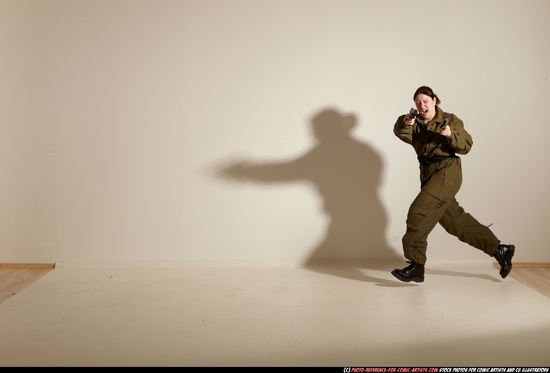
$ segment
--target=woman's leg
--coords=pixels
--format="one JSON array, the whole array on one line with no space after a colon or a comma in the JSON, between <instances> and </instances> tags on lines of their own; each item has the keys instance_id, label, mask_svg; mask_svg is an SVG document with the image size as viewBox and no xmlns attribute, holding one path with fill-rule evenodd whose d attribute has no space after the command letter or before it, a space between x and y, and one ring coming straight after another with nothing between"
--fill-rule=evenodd
<instances>
[{"instance_id":1,"label":"woman's leg","mask_svg":"<svg viewBox=\"0 0 550 373\"><path fill-rule=\"evenodd\" d=\"M424 264L426 263L427 238L430 233L448 208L449 202L444 202L427 192L422 190L414 200L409 209L407 217L407 229L405 234L402 239L405 258L415 263Z\"/></svg>"},{"instance_id":2,"label":"woman's leg","mask_svg":"<svg viewBox=\"0 0 550 373\"><path fill-rule=\"evenodd\" d=\"M500 241L487 226L481 224L471 215L465 212L455 199L452 200L439 222L447 232L455 236L460 240L484 252L492 257L500 242Z\"/></svg>"},{"instance_id":3,"label":"woman's leg","mask_svg":"<svg viewBox=\"0 0 550 373\"><path fill-rule=\"evenodd\" d=\"M425 171L427 176L422 180L422 189L413 202L410 207L407 216L407 229L402 241L405 257L411 261L421 264L425 264L426 260L427 238L430 233L443 216L460 188L462 181L462 176L460 159L451 160L442 168L434 170L432 175L429 168Z\"/></svg>"}]
</instances>

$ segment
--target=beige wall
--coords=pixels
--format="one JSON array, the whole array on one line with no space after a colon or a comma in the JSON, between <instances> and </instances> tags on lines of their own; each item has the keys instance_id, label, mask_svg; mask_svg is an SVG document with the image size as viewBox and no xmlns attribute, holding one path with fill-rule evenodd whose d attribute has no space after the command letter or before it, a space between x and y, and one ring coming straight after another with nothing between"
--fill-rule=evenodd
<instances>
[{"instance_id":1,"label":"beige wall","mask_svg":"<svg viewBox=\"0 0 550 373\"><path fill-rule=\"evenodd\" d=\"M518 244L517 261L550 261L548 226L550 219L549 198L548 105L550 101L550 2L546 0L508 1L462 1L240 0L160 1L0 0L0 128L0 261L149 260L252 260L297 263L313 256L400 256L406 210L418 191L418 171L413 149L395 138L391 130L397 116L412 107L412 94L418 86L428 84L442 97L442 108L461 117L475 141L473 151L463 158L464 184L457 198L462 205L504 241ZM438 227L429 238L429 260L487 260L486 256L451 237Z\"/></svg>"}]
</instances>

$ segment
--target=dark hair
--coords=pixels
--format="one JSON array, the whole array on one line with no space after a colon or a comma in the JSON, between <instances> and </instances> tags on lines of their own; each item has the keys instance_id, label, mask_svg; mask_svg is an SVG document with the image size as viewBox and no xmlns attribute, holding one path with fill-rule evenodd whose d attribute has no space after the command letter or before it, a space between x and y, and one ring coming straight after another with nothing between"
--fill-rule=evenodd
<instances>
[{"instance_id":1,"label":"dark hair","mask_svg":"<svg viewBox=\"0 0 550 373\"><path fill-rule=\"evenodd\" d=\"M433 91L430 87L426 86L420 86L415 92L413 98L414 101L417 95L422 94L426 95L432 98L433 100L435 97L436 101L436 104L440 106L441 102L439 98Z\"/></svg>"}]
</instances>

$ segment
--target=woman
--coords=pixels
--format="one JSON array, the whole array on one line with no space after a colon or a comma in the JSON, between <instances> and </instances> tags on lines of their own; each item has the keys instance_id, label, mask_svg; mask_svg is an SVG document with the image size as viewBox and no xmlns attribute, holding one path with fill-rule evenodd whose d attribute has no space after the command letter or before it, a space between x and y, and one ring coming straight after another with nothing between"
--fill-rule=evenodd
<instances>
[{"instance_id":1,"label":"woman","mask_svg":"<svg viewBox=\"0 0 550 373\"><path fill-rule=\"evenodd\" d=\"M462 182L461 159L455 154L468 154L473 144L471 136L464 128L463 122L453 114L443 112L439 106L441 102L430 87L422 86L415 91L413 98L418 112L400 116L394 126L394 132L400 139L414 147L420 163L421 190L409 209L406 222L407 230L402 240L405 257L410 265L404 268L392 270L392 274L400 280L407 281L424 282L424 265L426 261L427 237L435 226L439 222L447 232L496 259L500 265L500 276L505 279L512 267L511 260L515 250L515 245L502 245L499 240L488 227L481 224L461 208L455 198Z\"/></svg>"}]
</instances>

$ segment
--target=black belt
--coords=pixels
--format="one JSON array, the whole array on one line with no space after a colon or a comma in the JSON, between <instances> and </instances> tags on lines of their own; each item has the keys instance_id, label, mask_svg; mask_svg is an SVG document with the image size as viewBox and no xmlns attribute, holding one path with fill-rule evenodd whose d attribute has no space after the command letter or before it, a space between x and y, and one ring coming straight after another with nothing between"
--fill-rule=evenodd
<instances>
[{"instance_id":1,"label":"black belt","mask_svg":"<svg viewBox=\"0 0 550 373\"><path fill-rule=\"evenodd\" d=\"M454 154L452 154L448 156L439 156L435 155L431 157L428 158L424 157L418 157L419 162L424 165L429 165L433 164L438 163L447 159L455 158L459 157Z\"/></svg>"}]
</instances>

